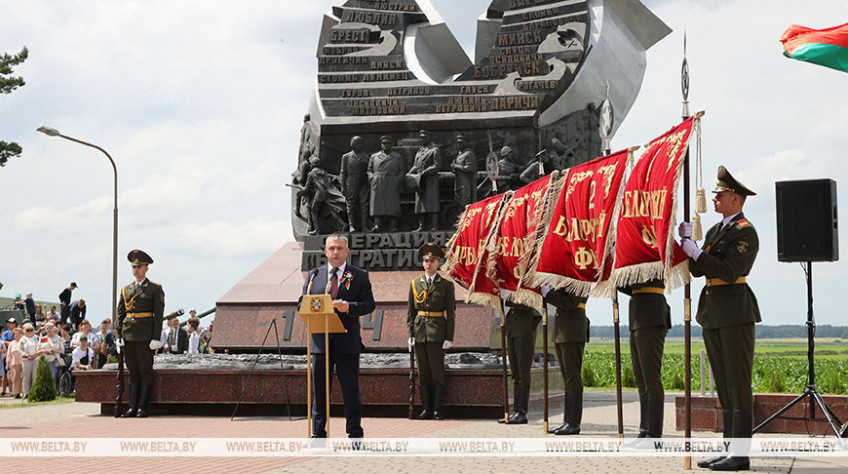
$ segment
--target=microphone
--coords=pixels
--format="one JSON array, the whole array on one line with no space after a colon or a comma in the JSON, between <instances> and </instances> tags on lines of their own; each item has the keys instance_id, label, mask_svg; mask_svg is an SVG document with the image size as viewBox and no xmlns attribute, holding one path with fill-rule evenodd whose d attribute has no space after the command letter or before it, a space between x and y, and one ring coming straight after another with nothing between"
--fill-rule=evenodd
<instances>
[{"instance_id":1,"label":"microphone","mask_svg":"<svg viewBox=\"0 0 848 474\"><path fill-rule=\"evenodd\" d=\"M311 289L313 281L316 275L318 274L319 270L316 268L310 271L309 277L309 281L307 287L307 294L311 294Z\"/></svg>"}]
</instances>

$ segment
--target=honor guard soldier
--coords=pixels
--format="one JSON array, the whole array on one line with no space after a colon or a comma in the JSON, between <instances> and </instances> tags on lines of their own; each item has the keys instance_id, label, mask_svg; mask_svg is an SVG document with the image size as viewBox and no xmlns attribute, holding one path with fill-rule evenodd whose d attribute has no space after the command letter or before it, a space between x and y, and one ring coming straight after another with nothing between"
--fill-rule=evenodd
<instances>
[{"instance_id":1,"label":"honor guard soldier","mask_svg":"<svg viewBox=\"0 0 848 474\"><path fill-rule=\"evenodd\" d=\"M682 248L689 257L690 273L696 277L706 276L706 284L700 295L696 319L703 328L703 337L716 382L716 388L723 413L725 438L751 438L753 405L752 384L752 369L755 340L755 323L762 321L756 298L746 281L759 249L758 233L741 211L747 197L756 194L736 180L724 167L720 165L713 200L715 211L723 216L722 221L710 228L701 249L691 240L692 224L684 222L679 227ZM739 454L702 461L697 464L715 471L746 470L750 468L748 453L734 453Z\"/></svg>"},{"instance_id":2,"label":"honor guard soldier","mask_svg":"<svg viewBox=\"0 0 848 474\"><path fill-rule=\"evenodd\" d=\"M129 252L128 259L132 265L132 271L135 281L122 288L117 308L117 318L116 327L118 339L117 343L118 351L123 351L129 375L129 408L121 417L147 417L147 403L153 376L153 357L160 344L159 338L162 330L165 303L163 290L160 284L150 281L146 276L148 267L154 260L145 252L137 249Z\"/></svg>"},{"instance_id":3,"label":"honor guard soldier","mask_svg":"<svg viewBox=\"0 0 848 474\"><path fill-rule=\"evenodd\" d=\"M662 280L657 279L619 289L631 297L629 307L630 348L634 375L639 394L640 412L639 432L637 438L658 438L662 436L663 426L664 392L662 377L662 360L666 335L671 326L670 309L664 294L665 285Z\"/></svg>"},{"instance_id":4,"label":"honor guard soldier","mask_svg":"<svg viewBox=\"0 0 848 474\"><path fill-rule=\"evenodd\" d=\"M445 256L443 249L434 243L426 243L420 247L418 252L423 261L424 275L411 281L408 302L408 312L407 323L409 334L408 344L413 347L419 368L419 381L422 410L417 419L443 420L442 405L445 382L444 356L446 350L450 349L454 333L455 315L455 293L453 283L441 277L437 272L440 262Z\"/></svg>"},{"instance_id":5,"label":"honor guard soldier","mask_svg":"<svg viewBox=\"0 0 848 474\"><path fill-rule=\"evenodd\" d=\"M511 292L501 289L501 298L507 301L505 305L510 308L506 315L504 326L504 332L507 345L509 362L514 391L513 411L507 419L500 418L497 423L514 424L526 424L529 401L531 373L535 343L536 328L541 321L541 315L537 310L521 304L508 301Z\"/></svg>"},{"instance_id":6,"label":"honor guard soldier","mask_svg":"<svg viewBox=\"0 0 848 474\"><path fill-rule=\"evenodd\" d=\"M557 435L570 435L579 434L582 419L583 399L582 363L585 345L589 338L589 321L585 312L587 298L578 296L563 289L553 290L543 287L542 291L546 302L553 305L557 308L554 326L554 335L553 340L560 369L564 382L564 389L565 393L563 423L558 427L549 432Z\"/></svg>"}]
</instances>

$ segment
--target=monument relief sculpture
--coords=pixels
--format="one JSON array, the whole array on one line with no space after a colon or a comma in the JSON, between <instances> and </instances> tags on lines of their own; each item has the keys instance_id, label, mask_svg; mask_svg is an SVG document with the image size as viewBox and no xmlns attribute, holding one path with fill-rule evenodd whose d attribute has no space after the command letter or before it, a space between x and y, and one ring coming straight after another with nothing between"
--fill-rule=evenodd
<instances>
[{"instance_id":1,"label":"monument relief sculpture","mask_svg":"<svg viewBox=\"0 0 848 474\"><path fill-rule=\"evenodd\" d=\"M360 136L354 136L351 140L351 151L342 156L341 163L340 178L343 194L346 200L347 213L350 232L365 231L369 230L368 224L370 187L367 174L369 159L369 155L363 151L364 139Z\"/></svg>"},{"instance_id":2,"label":"monument relief sculpture","mask_svg":"<svg viewBox=\"0 0 848 474\"><path fill-rule=\"evenodd\" d=\"M438 147L433 142L432 133L426 130L420 130L419 135L421 146L416 153L413 166L409 172L418 183L415 202L415 212L419 220L419 226L415 231L437 231L439 216L439 178L438 173L441 167L441 153Z\"/></svg>"},{"instance_id":3,"label":"monument relief sculpture","mask_svg":"<svg viewBox=\"0 0 848 474\"><path fill-rule=\"evenodd\" d=\"M468 205L477 201L477 158L473 148L470 147L466 138L463 134L458 134L456 138L456 143L458 150L456 157L452 163L451 168L455 176L454 187L455 199L460 209L464 209Z\"/></svg>"},{"instance_id":4,"label":"monument relief sculpture","mask_svg":"<svg viewBox=\"0 0 848 474\"><path fill-rule=\"evenodd\" d=\"M390 136L384 136L380 138L381 150L371 155L368 163L367 174L370 185L370 214L375 220L374 232L394 232L398 231L397 222L401 214L400 197L400 191L403 180L405 166L403 159L397 152L391 151L395 140Z\"/></svg>"},{"instance_id":5,"label":"monument relief sculpture","mask_svg":"<svg viewBox=\"0 0 848 474\"><path fill-rule=\"evenodd\" d=\"M320 167L320 159L316 156L312 156L309 161L311 168L308 174L304 187L297 192L297 202L304 198L308 213L308 234L314 235L320 232L322 217L332 223L332 229L344 231L348 225L340 215L345 211L345 199L334 182L333 178L325 170Z\"/></svg>"},{"instance_id":6,"label":"monument relief sculpture","mask_svg":"<svg viewBox=\"0 0 848 474\"><path fill-rule=\"evenodd\" d=\"M369 237L373 231L403 234L398 242L416 242L420 233L426 241L448 241L457 217L465 206L491 194L515 189L546 174L592 160L601 153L602 145L598 129L598 107L608 97L616 119L609 132L613 135L636 99L646 67L645 52L671 30L638 0L543 0L482 2L472 59L466 53L428 0L345 0L324 15L318 37L316 87L301 128L298 167L293 176L293 234L304 243L304 263L315 264L321 257L321 244L309 237L337 230L345 219L345 231L366 236L363 240L351 239L351 254L358 264L385 268L419 268L411 248L380 244ZM306 200L305 186L312 156L320 157L320 168L330 177L338 175L344 206L319 204L321 216L314 218L316 197ZM362 185L362 162L368 153L367 185ZM485 172L490 155L492 168Z\"/></svg>"}]
</instances>

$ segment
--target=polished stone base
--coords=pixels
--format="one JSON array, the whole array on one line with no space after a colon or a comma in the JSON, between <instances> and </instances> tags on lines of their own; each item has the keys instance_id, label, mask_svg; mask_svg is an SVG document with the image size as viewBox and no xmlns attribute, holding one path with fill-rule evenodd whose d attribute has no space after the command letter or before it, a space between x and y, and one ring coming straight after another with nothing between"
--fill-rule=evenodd
<instances>
[{"instance_id":1,"label":"polished stone base","mask_svg":"<svg viewBox=\"0 0 848 474\"><path fill-rule=\"evenodd\" d=\"M241 400L238 416L287 415L289 403L292 416L304 416L307 397L306 356L284 355L281 370L280 357L275 355L205 355L156 356L154 379L149 402L151 414L207 415L211 414L232 415L236 403ZM448 354L444 410L446 417L479 418L496 418L502 414L502 374L497 355L482 353ZM362 354L360 377L361 394L366 416L408 416L410 390L409 355L396 354ZM109 364L104 369L78 373L76 383L76 402L100 403L102 414L112 415L116 392L116 364ZM332 383L331 409L334 414L343 408L339 383ZM414 390L416 410L421 408L417 384ZM123 396L126 403L128 391Z\"/></svg>"},{"instance_id":2,"label":"polished stone base","mask_svg":"<svg viewBox=\"0 0 848 474\"><path fill-rule=\"evenodd\" d=\"M780 416L789 417L796 419L775 419L762 429L760 433L787 433L832 435L833 431L824 420L824 416L818 405L816 405L816 421L809 421L810 398L808 396L804 401L797 404ZM695 431L719 431L723 430L722 410L717 397L702 397L693 395L691 399L691 407L692 415L691 428ZM799 394L754 394L754 427L764 421L797 398ZM848 396L824 395L823 399L830 408L843 423L848 419ZM678 430L684 430L684 406L685 400L682 395L675 398L676 426Z\"/></svg>"}]
</instances>

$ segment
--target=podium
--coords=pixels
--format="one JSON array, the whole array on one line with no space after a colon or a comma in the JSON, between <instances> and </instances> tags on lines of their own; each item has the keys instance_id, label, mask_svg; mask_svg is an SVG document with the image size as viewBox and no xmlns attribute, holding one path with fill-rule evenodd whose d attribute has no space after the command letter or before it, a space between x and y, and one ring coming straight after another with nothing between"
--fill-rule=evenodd
<instances>
[{"instance_id":1,"label":"podium","mask_svg":"<svg viewBox=\"0 0 848 474\"><path fill-rule=\"evenodd\" d=\"M307 345L307 406L308 438L312 437L312 380L311 357L311 335L324 333L325 367L326 434L330 437L330 421L329 346L329 333L346 333L346 329L334 310L331 296L327 294L314 295L308 294L303 296L298 313L306 324L308 338Z\"/></svg>"}]
</instances>

